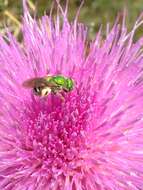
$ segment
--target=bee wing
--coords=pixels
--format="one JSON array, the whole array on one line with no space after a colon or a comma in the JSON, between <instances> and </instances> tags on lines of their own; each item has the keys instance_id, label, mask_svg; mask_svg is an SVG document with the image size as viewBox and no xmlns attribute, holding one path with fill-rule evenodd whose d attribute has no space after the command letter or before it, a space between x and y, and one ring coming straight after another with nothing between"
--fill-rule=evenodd
<instances>
[{"instance_id":1,"label":"bee wing","mask_svg":"<svg viewBox=\"0 0 143 190\"><path fill-rule=\"evenodd\" d=\"M58 87L60 85L56 84L57 83L52 80L49 80L53 78L51 76L47 76L45 79L45 82L46 86L51 88L54 87Z\"/></svg>"},{"instance_id":2,"label":"bee wing","mask_svg":"<svg viewBox=\"0 0 143 190\"><path fill-rule=\"evenodd\" d=\"M58 87L58 85L53 81L46 81L46 86L51 88L54 87Z\"/></svg>"},{"instance_id":3,"label":"bee wing","mask_svg":"<svg viewBox=\"0 0 143 190\"><path fill-rule=\"evenodd\" d=\"M32 88L36 86L46 87L47 85L47 81L43 78L31 78L33 79L29 79L23 82L22 86L26 88Z\"/></svg>"}]
</instances>

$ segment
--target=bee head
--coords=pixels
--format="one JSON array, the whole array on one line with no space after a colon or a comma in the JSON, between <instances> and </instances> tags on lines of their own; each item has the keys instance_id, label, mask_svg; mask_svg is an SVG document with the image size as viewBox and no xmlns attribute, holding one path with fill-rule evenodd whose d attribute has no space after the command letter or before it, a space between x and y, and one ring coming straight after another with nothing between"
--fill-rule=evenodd
<instances>
[{"instance_id":1,"label":"bee head","mask_svg":"<svg viewBox=\"0 0 143 190\"><path fill-rule=\"evenodd\" d=\"M73 89L74 85L74 83L72 79L67 79L66 82L67 82L67 86L65 87L67 87L67 91L71 91Z\"/></svg>"}]
</instances>

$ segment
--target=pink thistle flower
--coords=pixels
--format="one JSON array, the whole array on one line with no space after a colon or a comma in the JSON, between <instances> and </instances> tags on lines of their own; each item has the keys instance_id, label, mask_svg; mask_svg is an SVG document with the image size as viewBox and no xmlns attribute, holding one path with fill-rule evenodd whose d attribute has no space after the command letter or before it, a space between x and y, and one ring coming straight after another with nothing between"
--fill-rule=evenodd
<instances>
[{"instance_id":1,"label":"pink thistle flower","mask_svg":"<svg viewBox=\"0 0 143 190\"><path fill-rule=\"evenodd\" d=\"M87 29L83 24L78 24L76 18L72 24L67 19L67 10L62 12L62 27L59 14L54 22L51 17L45 16L39 21L32 19L25 5L25 13L23 25L23 41L22 45L8 32L6 41L1 35L0 40L0 103L1 107L0 114L0 190L43 190L139 190L143 189L143 93L143 79L142 75L143 61L142 47L143 41L141 37L137 42L133 42L134 33L142 22L141 17L137 20L131 32L128 34L123 20L122 26L115 24L111 31L107 30L106 39L102 39L101 30L96 36L95 40L91 42L88 55L86 55ZM30 90L22 87L22 83L27 79L47 75L61 74L72 78L76 83L73 90L69 93L64 94L64 102L57 96L52 94L43 98L36 97Z\"/></svg>"}]
</instances>

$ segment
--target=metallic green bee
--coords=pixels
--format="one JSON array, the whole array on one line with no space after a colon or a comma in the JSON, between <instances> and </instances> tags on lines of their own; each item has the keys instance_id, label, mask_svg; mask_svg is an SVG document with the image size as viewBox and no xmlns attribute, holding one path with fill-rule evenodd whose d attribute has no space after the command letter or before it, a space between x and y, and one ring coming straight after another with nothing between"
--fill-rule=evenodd
<instances>
[{"instance_id":1,"label":"metallic green bee","mask_svg":"<svg viewBox=\"0 0 143 190\"><path fill-rule=\"evenodd\" d=\"M24 82L23 85L24 87L29 88L33 88L33 91L35 95L43 97L48 95L50 93L54 94L58 94L62 97L61 92L70 92L74 87L74 82L71 78L67 78L61 75L57 75L53 76L48 76L36 78L29 79Z\"/></svg>"}]
</instances>

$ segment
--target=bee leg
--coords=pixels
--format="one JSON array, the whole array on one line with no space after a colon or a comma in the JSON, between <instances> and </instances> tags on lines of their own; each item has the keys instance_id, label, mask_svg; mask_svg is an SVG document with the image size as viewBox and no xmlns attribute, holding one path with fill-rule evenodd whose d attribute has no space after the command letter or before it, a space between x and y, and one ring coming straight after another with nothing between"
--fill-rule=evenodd
<instances>
[{"instance_id":1,"label":"bee leg","mask_svg":"<svg viewBox=\"0 0 143 190\"><path fill-rule=\"evenodd\" d=\"M61 92L57 91L54 91L53 94L58 96L62 101L65 101L65 99L63 95L62 96Z\"/></svg>"},{"instance_id":2,"label":"bee leg","mask_svg":"<svg viewBox=\"0 0 143 190\"><path fill-rule=\"evenodd\" d=\"M58 93L58 95L64 103L65 99L64 96L60 93Z\"/></svg>"}]
</instances>

